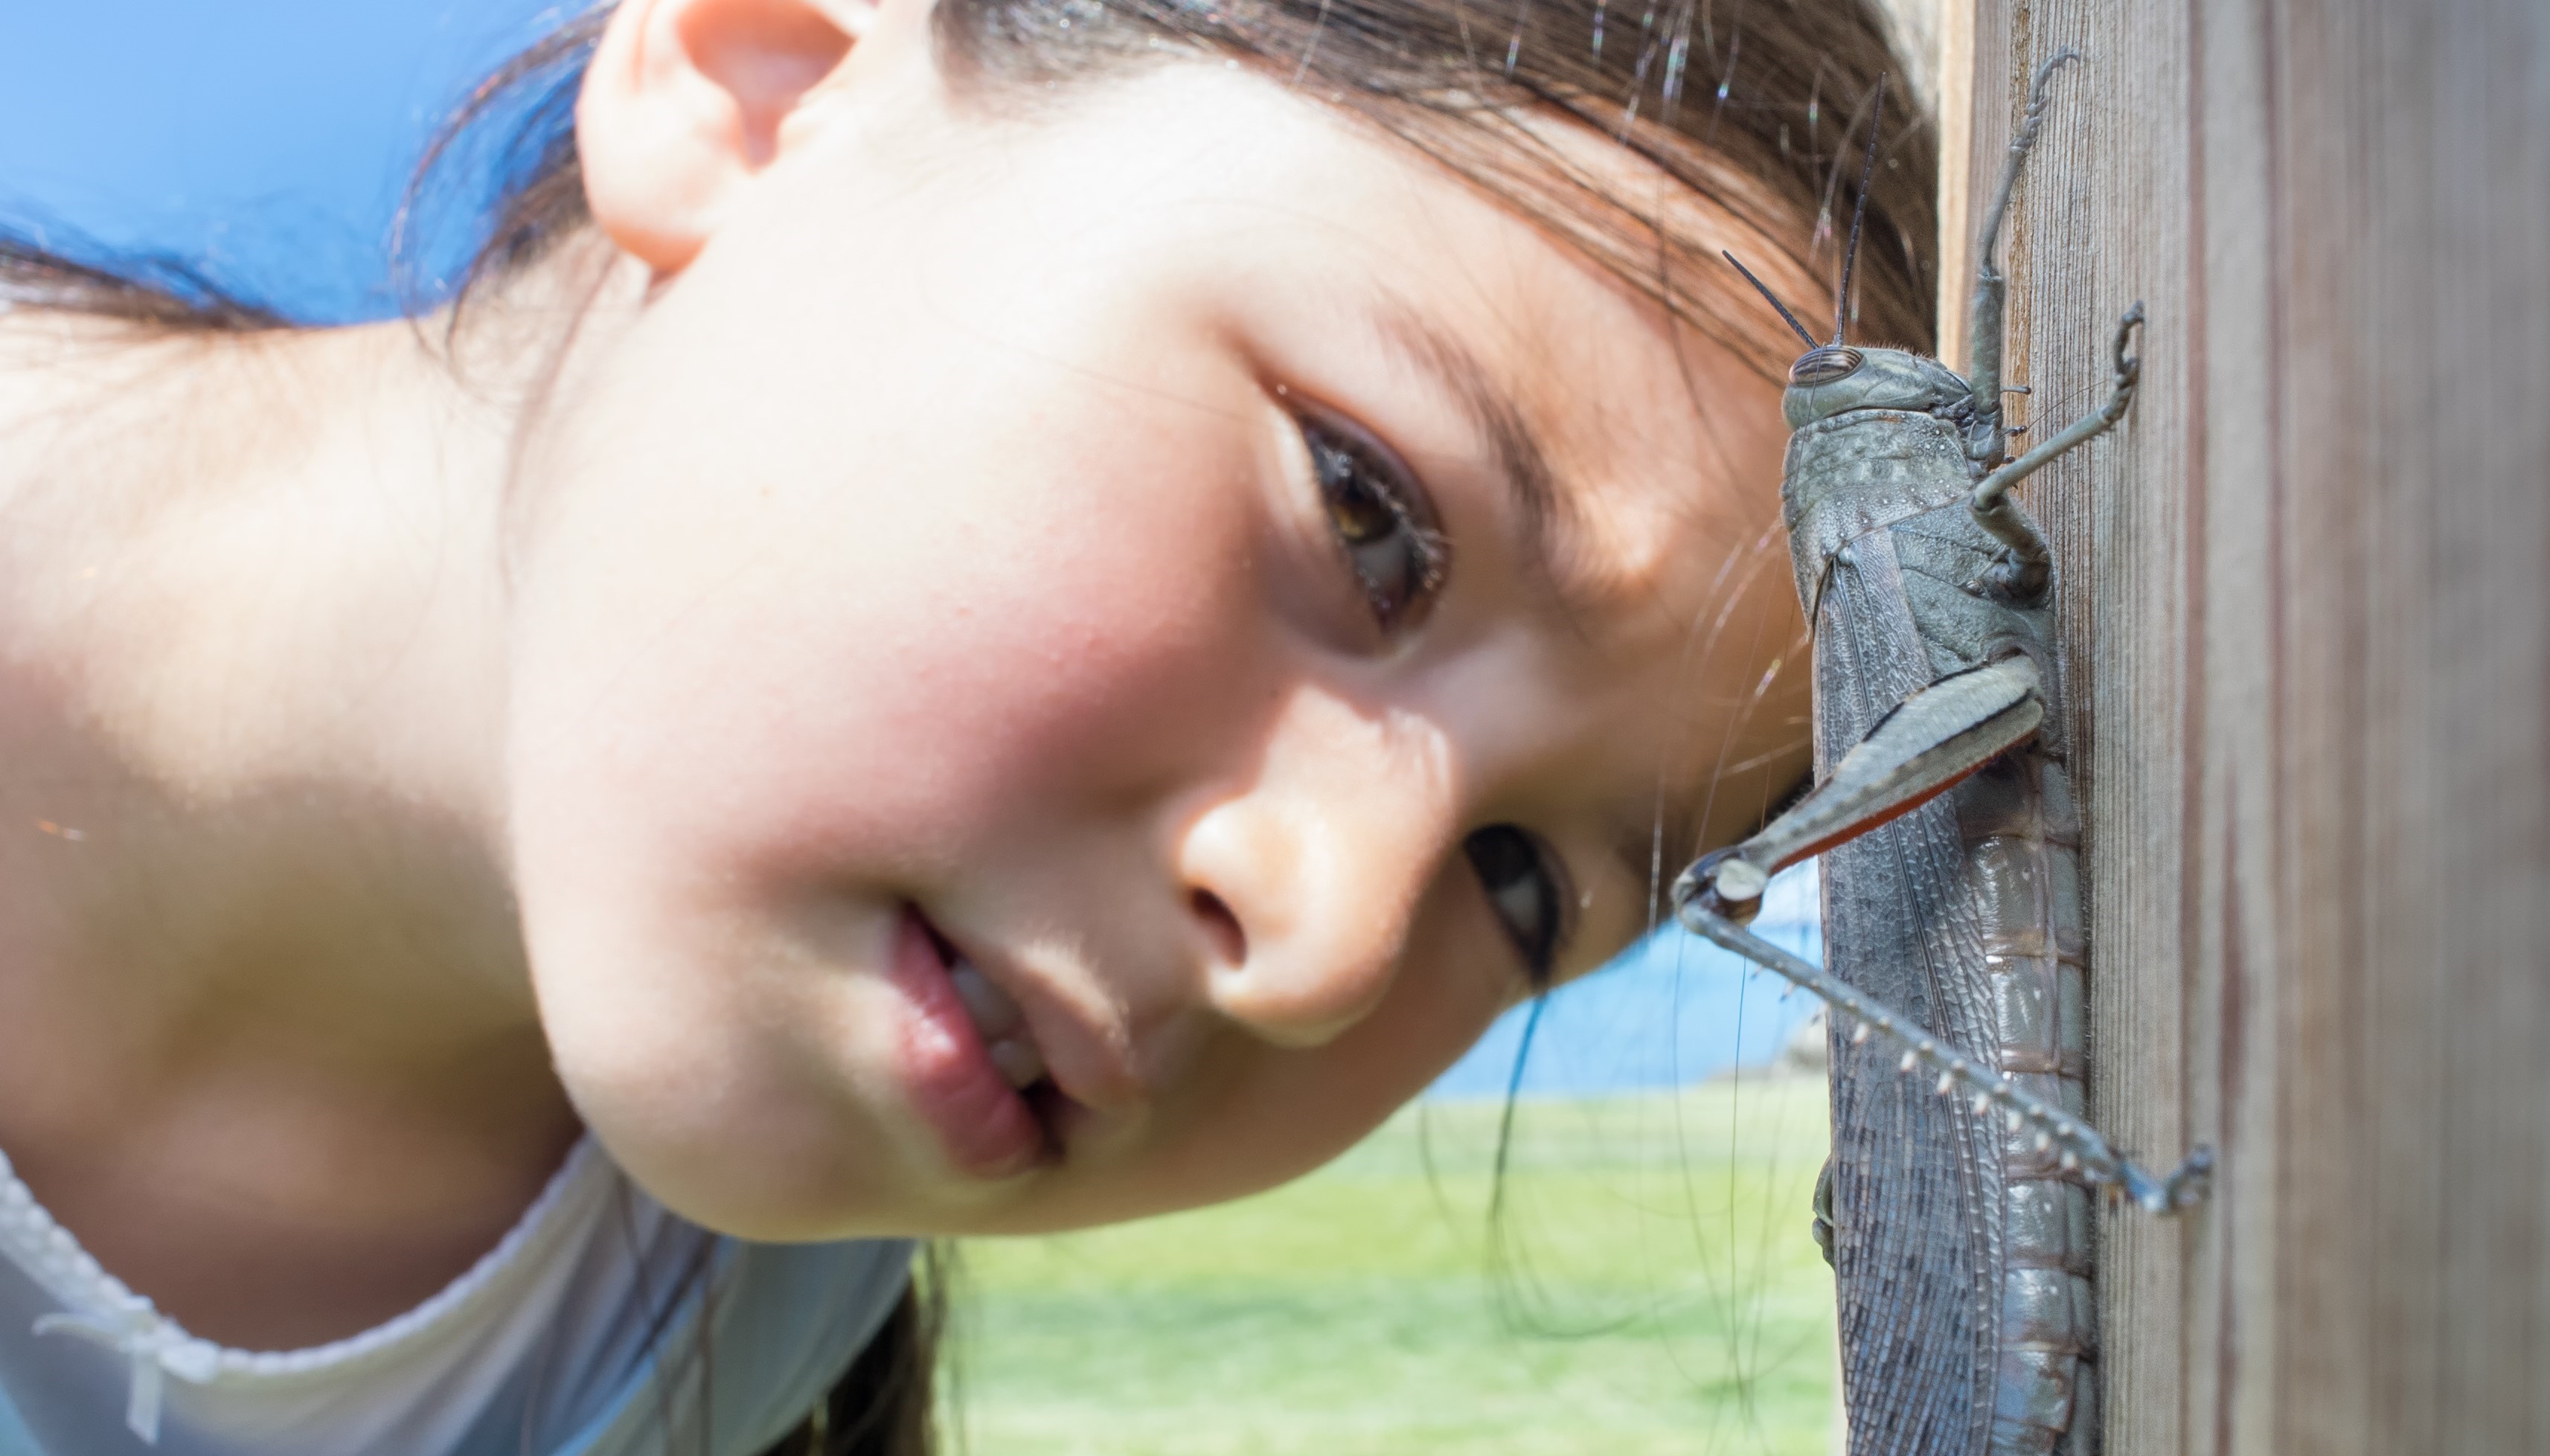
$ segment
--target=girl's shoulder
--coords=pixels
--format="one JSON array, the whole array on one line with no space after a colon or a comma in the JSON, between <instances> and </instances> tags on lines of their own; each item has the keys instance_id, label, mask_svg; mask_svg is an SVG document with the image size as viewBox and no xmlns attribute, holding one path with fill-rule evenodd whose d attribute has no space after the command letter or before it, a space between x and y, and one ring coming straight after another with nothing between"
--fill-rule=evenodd
<instances>
[{"instance_id":1,"label":"girl's shoulder","mask_svg":"<svg viewBox=\"0 0 2550 1456\"><path fill-rule=\"evenodd\" d=\"M24 507L47 480L78 475L99 486L161 463L167 451L186 440L239 434L237 411L222 408L222 381L234 376L244 339L162 331L132 322L57 308L11 304L0 294L0 503Z\"/></svg>"},{"instance_id":2,"label":"girl's shoulder","mask_svg":"<svg viewBox=\"0 0 2550 1456\"><path fill-rule=\"evenodd\" d=\"M132 1429L169 1456L292 1456L355 1449L395 1456L460 1456L483 1449L601 1456L661 1450L669 1424L720 1456L752 1456L798 1424L888 1318L908 1284L912 1246L896 1239L768 1246L710 1235L647 1199L590 1140L581 1143L514 1229L469 1271L423 1305L352 1338L298 1351L238 1351L191 1336L89 1259L0 1168L0 1456L105 1449Z\"/></svg>"}]
</instances>

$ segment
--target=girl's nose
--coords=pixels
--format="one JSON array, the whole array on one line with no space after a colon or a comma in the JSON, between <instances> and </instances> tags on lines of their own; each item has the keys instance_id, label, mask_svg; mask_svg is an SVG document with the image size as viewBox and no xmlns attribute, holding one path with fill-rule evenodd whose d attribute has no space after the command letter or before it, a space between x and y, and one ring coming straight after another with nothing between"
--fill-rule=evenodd
<instances>
[{"instance_id":1,"label":"girl's nose","mask_svg":"<svg viewBox=\"0 0 2550 1456\"><path fill-rule=\"evenodd\" d=\"M1325 697L1307 695L1287 707L1250 781L1213 802L1183 829L1176 860L1209 958L1208 995L1217 1011L1271 1042L1300 1048L1324 1043L1368 1016L1387 995L1426 888L1443 863L1455 828L1449 753L1434 726L1410 717L1366 712Z\"/></svg>"}]
</instances>

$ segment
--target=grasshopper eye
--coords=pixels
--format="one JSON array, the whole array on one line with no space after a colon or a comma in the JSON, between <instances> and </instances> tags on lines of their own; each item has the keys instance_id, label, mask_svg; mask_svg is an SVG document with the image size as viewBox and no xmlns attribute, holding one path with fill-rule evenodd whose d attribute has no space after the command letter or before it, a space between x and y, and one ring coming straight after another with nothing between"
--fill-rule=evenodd
<instances>
[{"instance_id":1,"label":"grasshopper eye","mask_svg":"<svg viewBox=\"0 0 2550 1456\"><path fill-rule=\"evenodd\" d=\"M1847 345L1827 344L1812 349L1793 364L1789 381L1792 386L1809 387L1832 383L1847 377L1861 366L1864 358L1860 351Z\"/></svg>"}]
</instances>

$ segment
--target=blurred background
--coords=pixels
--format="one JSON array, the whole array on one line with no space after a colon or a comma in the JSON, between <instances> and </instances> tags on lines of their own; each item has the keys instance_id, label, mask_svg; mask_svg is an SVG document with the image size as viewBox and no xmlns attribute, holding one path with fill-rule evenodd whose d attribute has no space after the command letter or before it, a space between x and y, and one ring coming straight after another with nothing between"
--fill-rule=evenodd
<instances>
[{"instance_id":1,"label":"blurred background","mask_svg":"<svg viewBox=\"0 0 2550 1456\"><path fill-rule=\"evenodd\" d=\"M1830 1283L1806 1235L1808 1192L1824 1150L1820 1037L1805 1004L1702 941L1668 931L1547 999L1525 1044L1529 1007L1511 1015L1421 1100L1339 1163L1287 1189L1233 1206L1075 1236L966 1246L955 1415L975 1446L1011 1453L1488 1452L1822 1452L1830 1425ZM108 0L52 7L12 0L0 51L0 227L79 256L160 255L301 322L323 324L394 317L409 298L432 300L474 243L469 158L409 227L399 282L389 246L423 148L475 80L568 13L519 0L264 0L225 5ZM1777 882L1760 928L1817 956L1812 868Z\"/></svg>"}]
</instances>

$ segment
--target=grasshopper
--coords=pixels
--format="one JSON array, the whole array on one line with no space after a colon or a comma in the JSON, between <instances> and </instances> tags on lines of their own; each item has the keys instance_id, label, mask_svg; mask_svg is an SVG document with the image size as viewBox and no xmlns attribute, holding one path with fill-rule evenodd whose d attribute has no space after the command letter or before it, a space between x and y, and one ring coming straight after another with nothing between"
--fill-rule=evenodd
<instances>
[{"instance_id":1,"label":"grasshopper","mask_svg":"<svg viewBox=\"0 0 2550 1456\"><path fill-rule=\"evenodd\" d=\"M1844 342L1858 216L1840 268L1833 340L1820 343L1746 270L1808 346L1789 372L1783 502L1797 584L1814 638L1816 784L1755 835L1692 864L1672 889L1678 920L1691 930L1821 997L1830 1007L1833 1149L1816 1192L1816 1233L1836 1271L1852 1456L2095 1454L2099 1427L2089 1187L2167 1214L2205 1197L2211 1155L2202 1147L2165 1177L2123 1158L2083 1118L2088 982L2078 876L2079 824L2060 725L2050 550L2011 487L2118 423L2134 399L2139 304L2117 325L2111 391L2101 408L2011 460L2001 399L2005 278L1993 268L1994 245L2067 50L2038 69L1979 244L1969 367L1963 378L1933 357ZM1745 929L1774 870L1821 852L1826 969L1805 961Z\"/></svg>"}]
</instances>

